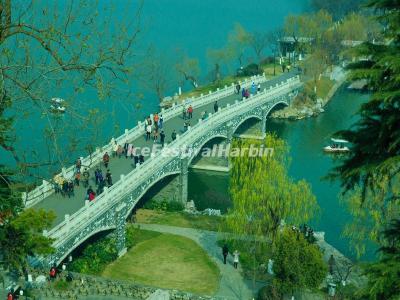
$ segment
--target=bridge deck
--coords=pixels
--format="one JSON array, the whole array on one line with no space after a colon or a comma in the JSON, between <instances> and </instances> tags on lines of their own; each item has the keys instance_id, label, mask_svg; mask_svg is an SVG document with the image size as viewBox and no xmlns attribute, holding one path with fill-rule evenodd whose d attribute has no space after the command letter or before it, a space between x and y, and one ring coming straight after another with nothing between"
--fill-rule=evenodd
<instances>
[{"instance_id":1,"label":"bridge deck","mask_svg":"<svg viewBox=\"0 0 400 300\"><path fill-rule=\"evenodd\" d=\"M74 196L70 198L54 193L32 207L37 209L42 208L49 210L53 210L56 214L56 218L54 222L54 226L62 222L65 214L71 215L84 206L84 201L86 193L86 189L81 184L79 187L75 186L74 192ZM120 175L129 173L134 167L130 158L126 159L125 157L117 158L112 157L110 152L110 158L109 169L110 169L114 184L120 179ZM165 142L167 143L171 142L171 134L174 128L179 135L183 129L183 125L184 121L181 114L164 122L163 129L166 135ZM194 110L193 117L190 121L191 125L196 124L201 116L201 111L207 111L207 113L214 112L214 103L210 103ZM295 74L292 72L290 73L286 73L260 85L262 89L267 88L291 77ZM143 128L143 136L131 142L136 147L152 147L153 141L151 140L146 142L144 128ZM237 100L241 98L241 95L234 94L218 100L218 106L223 107L229 103L232 104ZM89 170L91 176L90 183L94 191L96 188L94 177L94 171L98 164L91 167ZM100 165L104 175L106 170L103 164Z\"/></svg>"}]
</instances>

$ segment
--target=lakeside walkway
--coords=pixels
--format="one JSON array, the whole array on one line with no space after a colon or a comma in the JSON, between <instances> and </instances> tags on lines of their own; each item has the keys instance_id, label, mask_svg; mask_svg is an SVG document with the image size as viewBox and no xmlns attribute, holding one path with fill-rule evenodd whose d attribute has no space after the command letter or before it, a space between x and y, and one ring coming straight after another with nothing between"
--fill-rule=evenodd
<instances>
[{"instance_id":1,"label":"lakeside walkway","mask_svg":"<svg viewBox=\"0 0 400 300\"><path fill-rule=\"evenodd\" d=\"M52 194L43 200L33 206L33 208L40 209L51 210L55 212L56 218L54 222L54 226L60 223L64 220L65 215L72 215L82 207L85 205L86 187L85 189L82 185L74 188L74 196L70 198L64 197L60 194ZM128 173L134 168L132 160L130 158L126 159L125 157L119 158L112 157L110 152L110 159L109 168L112 175L114 185L120 178L120 176ZM184 121L181 114L164 122L163 128L166 136L165 142L167 143L171 142L171 133L175 130L179 135L183 130L183 125ZM205 111L209 113L214 111L213 107L215 103L210 103L194 109L193 117L190 121L191 125L196 124L201 117L201 113ZM294 76L293 72L287 73L261 84L261 89L267 88L274 86L278 83ZM152 140L148 141L145 140L145 132L143 127L143 135L135 140L131 141L134 147L152 147L154 143ZM233 94L223 98L219 99L218 102L219 107L224 107L228 104L233 104L237 100L241 100L241 95ZM96 188L94 177L94 169L100 165L104 175L106 170L102 163L96 165L91 165L89 171L91 176L90 180L90 184L95 191Z\"/></svg>"}]
</instances>

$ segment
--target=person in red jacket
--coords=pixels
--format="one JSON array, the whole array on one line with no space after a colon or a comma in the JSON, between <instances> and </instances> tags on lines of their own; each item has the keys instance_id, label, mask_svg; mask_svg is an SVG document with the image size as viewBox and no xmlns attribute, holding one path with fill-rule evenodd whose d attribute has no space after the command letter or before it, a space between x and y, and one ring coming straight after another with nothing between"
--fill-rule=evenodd
<instances>
[{"instance_id":1,"label":"person in red jacket","mask_svg":"<svg viewBox=\"0 0 400 300\"><path fill-rule=\"evenodd\" d=\"M56 278L57 274L57 270L55 266L51 267L51 268L49 272L50 280L54 280Z\"/></svg>"},{"instance_id":2,"label":"person in red jacket","mask_svg":"<svg viewBox=\"0 0 400 300\"><path fill-rule=\"evenodd\" d=\"M188 114L188 118L191 119L193 114L193 107L190 105L187 110Z\"/></svg>"}]
</instances>

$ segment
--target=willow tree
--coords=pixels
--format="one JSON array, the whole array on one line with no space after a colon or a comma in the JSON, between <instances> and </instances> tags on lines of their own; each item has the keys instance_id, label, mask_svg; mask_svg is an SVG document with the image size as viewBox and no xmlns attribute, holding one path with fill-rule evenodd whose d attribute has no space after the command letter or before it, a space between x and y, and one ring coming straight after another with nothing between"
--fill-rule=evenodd
<instances>
[{"instance_id":1,"label":"willow tree","mask_svg":"<svg viewBox=\"0 0 400 300\"><path fill-rule=\"evenodd\" d=\"M362 254L365 240L372 240L379 243L386 244L385 238L379 234L385 227L391 219L400 217L400 95L400 59L399 55L400 51L400 5L399 1L375 0L369 2L369 7L376 10L379 21L385 25L383 33L385 43L376 44L369 42L364 43L354 49L355 57L362 58L349 66L351 73L350 78L354 80L364 79L367 83L367 87L372 93L369 101L363 104L359 112L359 119L350 129L337 133L350 142L352 146L349 156L340 163L331 173L332 178L340 180L345 197L345 201L349 204L351 213L355 216L354 223L348 225L346 234L352 238L358 252Z\"/></svg>"},{"instance_id":2,"label":"willow tree","mask_svg":"<svg viewBox=\"0 0 400 300\"><path fill-rule=\"evenodd\" d=\"M32 167L43 166L53 167L52 172L71 161L71 153L67 153L66 145L79 143L78 150L84 149L92 129L99 130L91 125L92 115L97 111L91 109L107 100L120 99L130 93L129 83L134 66L133 58L136 53L136 43L140 28L141 3L127 2L120 3L115 7L110 3L84 0L76 1L42 1L0 0L0 146L1 156L10 158L9 163L17 164L22 170L27 171ZM13 129L12 121L21 121L33 124L30 137L37 135L37 141L32 141L28 147L17 147L15 143L21 140ZM49 112L52 97L61 97L66 101L67 113L62 118ZM34 155L44 150L37 147L38 142L44 140L43 144L48 145L48 153ZM77 132L82 134L78 142L75 136ZM32 175L28 172L23 175ZM101 102L91 101L97 99Z\"/></svg>"},{"instance_id":3,"label":"willow tree","mask_svg":"<svg viewBox=\"0 0 400 300\"><path fill-rule=\"evenodd\" d=\"M288 147L284 141L273 135L267 135L263 142L252 140L234 140L231 147L231 155L232 165L230 177L230 193L233 204L227 215L224 229L237 235L237 241L241 244L243 235L250 243L250 250L253 258L253 280L255 280L258 265L266 262L266 253L262 251L266 241L274 241L277 235L283 220L289 224L297 225L307 222L314 216L318 209L318 205L309 185L305 180L296 181L289 177L288 172L289 162ZM264 156L251 156L255 148L260 149L273 149L272 156L270 151L264 150ZM238 149L249 149L242 152L246 155L236 156Z\"/></svg>"}]
</instances>

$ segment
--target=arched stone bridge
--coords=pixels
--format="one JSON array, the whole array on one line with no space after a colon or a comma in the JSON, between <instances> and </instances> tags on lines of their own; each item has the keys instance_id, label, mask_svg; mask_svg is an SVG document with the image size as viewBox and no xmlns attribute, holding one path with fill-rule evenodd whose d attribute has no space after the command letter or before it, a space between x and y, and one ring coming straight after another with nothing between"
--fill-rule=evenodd
<instances>
[{"instance_id":1,"label":"arched stone bridge","mask_svg":"<svg viewBox=\"0 0 400 300\"><path fill-rule=\"evenodd\" d=\"M148 190L161 179L174 174L178 174L180 193L182 201L187 201L188 173L188 167L191 161L206 143L216 137L222 137L231 140L236 130L242 123L251 118L261 119L262 133L266 132L266 119L271 110L277 105L282 104L288 105L291 99L302 85L298 76L293 76L256 94L247 99L228 104L204 120L199 120L197 124L191 127L174 141L164 147L159 154L151 157L143 164L138 166L128 174L124 175L112 186L108 188L92 203L86 201L84 206L72 215L66 215L64 220L51 230L43 234L54 239L53 247L57 250L52 256L45 259L45 263L61 263L73 250L90 237L100 232L108 230L116 230L118 252L122 254L125 250L125 227L126 219L140 199ZM194 151L185 151L189 147ZM233 93L232 89L229 93Z\"/></svg>"}]
</instances>

